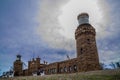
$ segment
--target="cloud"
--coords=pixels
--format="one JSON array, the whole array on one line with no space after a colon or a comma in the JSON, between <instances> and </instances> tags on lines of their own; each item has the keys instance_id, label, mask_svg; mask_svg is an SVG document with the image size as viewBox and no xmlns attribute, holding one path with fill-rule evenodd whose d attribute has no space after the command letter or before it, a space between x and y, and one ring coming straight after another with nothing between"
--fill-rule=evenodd
<instances>
[{"instance_id":1,"label":"cloud","mask_svg":"<svg viewBox=\"0 0 120 80\"><path fill-rule=\"evenodd\" d=\"M116 45L118 46L114 45L113 44L112 42L110 47L109 43L110 44L108 41L107 43L106 41L100 45L103 45L98 47L102 47L100 48L99 49L99 54L100 62L107 63L115 62L120 61L120 49L119 51L120 44ZM106 42L106 44L104 44L105 42Z\"/></svg>"},{"instance_id":2,"label":"cloud","mask_svg":"<svg viewBox=\"0 0 120 80\"><path fill-rule=\"evenodd\" d=\"M120 22L120 17L119 12L120 8L119 7L120 5L118 1L114 2L111 1L107 3L111 4L110 5L110 14L109 12L110 16L110 23L107 25L105 26L107 26L105 30L104 28L104 32L101 32L102 35L101 36L103 35L104 38L102 39L98 39L98 45L100 60L102 62L107 62L105 63L120 61L120 51L119 47L120 49L120 45L119 42L120 44L119 38L120 40L119 34L120 34L119 30L120 32L119 24L120 26L119 20Z\"/></svg>"},{"instance_id":3,"label":"cloud","mask_svg":"<svg viewBox=\"0 0 120 80\"><path fill-rule=\"evenodd\" d=\"M82 12L88 12L88 13L90 16L90 22L96 30L97 34L98 49L99 50L100 60L103 61L103 60L107 61L111 60L119 55L119 50L117 51L114 50L114 51L109 48L110 44L105 45L106 42L102 43L102 44L99 42L98 41L102 41L106 39L109 41L109 39L117 37L120 29L118 25L120 25L119 20L119 15L116 9L117 8L116 6L112 6L113 4L116 5L116 3L107 2L106 0L92 0L94 1L89 0L85 1L81 0L54 0L54 2L47 0L42 0L40 6L40 11L37 17L39 23L40 23L37 29L37 32L40 36L49 46L50 47L58 49L63 49L72 51L73 50L75 51L76 49L75 44L76 46L74 37L75 29L76 29L78 25L77 20L77 15ZM108 48L108 50L102 48L100 47ZM102 55L106 55L104 56L102 58ZM116 55L112 54L115 53L116 53ZM113 47L115 47L114 45ZM117 13L114 13L115 12Z\"/></svg>"},{"instance_id":4,"label":"cloud","mask_svg":"<svg viewBox=\"0 0 120 80\"><path fill-rule=\"evenodd\" d=\"M44 60L48 62L49 63L57 61L60 61L67 60L67 54L70 58L71 59L76 57L74 56L76 56L74 51L58 50L60 49L56 50L51 50L47 51L50 53L44 52L44 57L42 59L43 62Z\"/></svg>"},{"instance_id":5,"label":"cloud","mask_svg":"<svg viewBox=\"0 0 120 80\"><path fill-rule=\"evenodd\" d=\"M93 1L87 0L78 0L80 1L76 0L71 0L63 7L62 8L63 14L59 16L60 22L64 31L62 32L65 37L75 38L74 37L74 31L78 25L76 17L79 13L86 12L88 13L90 18L89 20L90 22L93 26L94 27L95 27L97 34L97 38L99 39L103 39L112 35L114 34L112 33L108 30L111 22L111 18L112 20L110 12L111 8L109 4L104 0L91 0Z\"/></svg>"},{"instance_id":6,"label":"cloud","mask_svg":"<svg viewBox=\"0 0 120 80\"><path fill-rule=\"evenodd\" d=\"M102 16L102 20L104 20L100 23L98 23L96 24L97 28L96 27L97 33L97 39L100 39L98 40L103 39L111 38L112 35L112 38L118 36L118 35L120 28L117 26L120 25L119 21L120 19L120 17L119 12L120 8L118 8L118 4L120 4L116 2L118 1L114 2L109 1L111 2L107 1L106 2L103 0L99 0L98 3L101 7L100 10L100 11L103 15ZM116 9L117 7L117 11Z\"/></svg>"},{"instance_id":7,"label":"cloud","mask_svg":"<svg viewBox=\"0 0 120 80\"><path fill-rule=\"evenodd\" d=\"M40 34L43 40L47 42L49 45L50 46L54 48L61 48L65 49L70 50L74 49L75 46L74 45L75 43L73 39L67 39L59 33L60 31L61 30L62 30L61 26L58 21L58 16L62 13L60 9L68 0L63 0L57 1L59 0L54 0L54 2L53 2L49 0L42 0L41 4L40 5L40 12L38 21L40 22L40 26L37 31L38 31L38 34Z\"/></svg>"},{"instance_id":8,"label":"cloud","mask_svg":"<svg viewBox=\"0 0 120 80\"><path fill-rule=\"evenodd\" d=\"M88 12L90 16L91 21L90 21L96 29L97 30L97 34L98 38L102 38L107 36L111 34L108 30L107 32L106 30L108 27L108 25L106 25L110 22L109 15L109 9L108 5L105 1L101 0L100 1L96 0L93 0L93 2L89 1L90 0L86 1L79 0L81 1L75 0L63 0L57 1L59 0L54 0L54 2L47 0L42 0L40 6L40 12L37 17L40 24L38 28L37 27L37 32L42 38L46 43L48 43L50 47L63 49L70 50L75 50L75 41L74 37L75 29L76 29L78 25L77 22L77 18L76 18L79 13L84 12ZM87 3L87 7L86 5Z\"/></svg>"},{"instance_id":9,"label":"cloud","mask_svg":"<svg viewBox=\"0 0 120 80\"><path fill-rule=\"evenodd\" d=\"M8 58L8 55L10 54L4 53L4 54L0 52L0 67L1 70L0 73L1 76L2 72L10 70L10 67L13 67L13 64L10 63L13 63L13 59L16 58L14 56L10 56L9 55L9 59L5 59Z\"/></svg>"},{"instance_id":10,"label":"cloud","mask_svg":"<svg viewBox=\"0 0 120 80\"><path fill-rule=\"evenodd\" d=\"M111 35L113 35L108 31L107 30L110 25L109 25L111 21L110 10L111 10L109 5L108 4L105 0L97 0L97 4L101 7L99 7L99 11L101 14L101 21L100 22L96 22L94 26L95 26L97 33L97 38L99 39L103 39L110 36ZM97 17L96 16L96 18L97 18Z\"/></svg>"}]
</instances>

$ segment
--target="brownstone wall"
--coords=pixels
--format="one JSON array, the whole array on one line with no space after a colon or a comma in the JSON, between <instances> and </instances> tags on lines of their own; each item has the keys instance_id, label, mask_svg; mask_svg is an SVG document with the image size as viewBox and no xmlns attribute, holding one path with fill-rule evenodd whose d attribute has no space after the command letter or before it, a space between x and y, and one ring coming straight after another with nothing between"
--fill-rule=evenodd
<instances>
[{"instance_id":1,"label":"brownstone wall","mask_svg":"<svg viewBox=\"0 0 120 80\"><path fill-rule=\"evenodd\" d=\"M45 67L45 74L54 74L58 73L58 63L56 62L57 63L52 63L46 66Z\"/></svg>"},{"instance_id":2,"label":"brownstone wall","mask_svg":"<svg viewBox=\"0 0 120 80\"><path fill-rule=\"evenodd\" d=\"M14 71L14 76L21 76L22 74L23 64L20 60L16 60L14 63L14 69L15 73Z\"/></svg>"},{"instance_id":3,"label":"brownstone wall","mask_svg":"<svg viewBox=\"0 0 120 80\"><path fill-rule=\"evenodd\" d=\"M76 42L77 56L79 59L80 57L81 65L82 65L81 68L82 71L87 71L96 70L100 69L99 61L97 49L95 36L96 34L95 29L89 24L85 24L78 26L78 28L76 30L75 34Z\"/></svg>"},{"instance_id":4,"label":"brownstone wall","mask_svg":"<svg viewBox=\"0 0 120 80\"><path fill-rule=\"evenodd\" d=\"M23 70L23 76L28 76L28 69L24 69L26 70Z\"/></svg>"},{"instance_id":5,"label":"brownstone wall","mask_svg":"<svg viewBox=\"0 0 120 80\"><path fill-rule=\"evenodd\" d=\"M46 65L45 69L45 73L48 74L58 74L67 73L71 73L78 72L78 63L77 58L75 58L73 59L67 60L59 62L48 64L50 65ZM54 71L55 68L55 73ZM52 71L53 69L53 73Z\"/></svg>"},{"instance_id":6,"label":"brownstone wall","mask_svg":"<svg viewBox=\"0 0 120 80\"><path fill-rule=\"evenodd\" d=\"M28 62L28 75L32 75L33 72L37 71L40 67L40 61L39 60L41 59L36 59L36 61L33 57L33 60Z\"/></svg>"}]
</instances>

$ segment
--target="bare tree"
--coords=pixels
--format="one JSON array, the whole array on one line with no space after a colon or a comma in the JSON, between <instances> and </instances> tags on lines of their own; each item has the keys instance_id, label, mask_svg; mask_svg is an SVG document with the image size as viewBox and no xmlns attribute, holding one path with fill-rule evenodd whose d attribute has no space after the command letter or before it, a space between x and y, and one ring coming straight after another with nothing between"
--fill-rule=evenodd
<instances>
[{"instance_id":1,"label":"bare tree","mask_svg":"<svg viewBox=\"0 0 120 80\"><path fill-rule=\"evenodd\" d=\"M116 62L116 67L119 68L120 68L120 62Z\"/></svg>"},{"instance_id":2,"label":"bare tree","mask_svg":"<svg viewBox=\"0 0 120 80\"><path fill-rule=\"evenodd\" d=\"M114 70L116 68L115 63L112 62L108 65L111 66Z\"/></svg>"}]
</instances>

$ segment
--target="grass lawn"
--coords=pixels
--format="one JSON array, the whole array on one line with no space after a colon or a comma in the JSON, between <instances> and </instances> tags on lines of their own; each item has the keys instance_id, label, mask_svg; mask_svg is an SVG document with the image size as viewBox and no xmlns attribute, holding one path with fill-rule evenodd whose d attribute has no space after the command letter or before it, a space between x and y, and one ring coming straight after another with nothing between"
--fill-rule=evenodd
<instances>
[{"instance_id":1,"label":"grass lawn","mask_svg":"<svg viewBox=\"0 0 120 80\"><path fill-rule=\"evenodd\" d=\"M79 73L67 74L56 74L52 75L38 76L31 76L21 77L7 78L0 78L0 80L120 80L120 69L116 70L103 70L97 71L83 72Z\"/></svg>"}]
</instances>

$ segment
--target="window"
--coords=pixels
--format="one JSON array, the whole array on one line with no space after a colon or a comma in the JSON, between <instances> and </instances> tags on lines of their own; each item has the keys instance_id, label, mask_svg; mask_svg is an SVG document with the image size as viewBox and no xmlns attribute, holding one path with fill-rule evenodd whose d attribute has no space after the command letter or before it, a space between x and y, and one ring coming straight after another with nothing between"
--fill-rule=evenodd
<instances>
[{"instance_id":1,"label":"window","mask_svg":"<svg viewBox=\"0 0 120 80\"><path fill-rule=\"evenodd\" d=\"M67 72L67 68L65 66L64 68L64 72Z\"/></svg>"},{"instance_id":2,"label":"window","mask_svg":"<svg viewBox=\"0 0 120 80\"><path fill-rule=\"evenodd\" d=\"M71 66L69 66L69 72L73 71L72 70Z\"/></svg>"},{"instance_id":3,"label":"window","mask_svg":"<svg viewBox=\"0 0 120 80\"><path fill-rule=\"evenodd\" d=\"M90 41L90 39L87 39L87 41Z\"/></svg>"},{"instance_id":4,"label":"window","mask_svg":"<svg viewBox=\"0 0 120 80\"><path fill-rule=\"evenodd\" d=\"M55 73L55 68L53 68L52 71L52 73Z\"/></svg>"},{"instance_id":5,"label":"window","mask_svg":"<svg viewBox=\"0 0 120 80\"><path fill-rule=\"evenodd\" d=\"M76 70L77 72L77 66L75 65L73 67L75 72Z\"/></svg>"},{"instance_id":6,"label":"window","mask_svg":"<svg viewBox=\"0 0 120 80\"><path fill-rule=\"evenodd\" d=\"M81 54L83 54L83 48L80 49Z\"/></svg>"},{"instance_id":7,"label":"window","mask_svg":"<svg viewBox=\"0 0 120 80\"><path fill-rule=\"evenodd\" d=\"M52 69L50 69L50 73L52 73Z\"/></svg>"},{"instance_id":8,"label":"window","mask_svg":"<svg viewBox=\"0 0 120 80\"><path fill-rule=\"evenodd\" d=\"M60 68L60 72L63 72L63 70L64 69Z\"/></svg>"},{"instance_id":9,"label":"window","mask_svg":"<svg viewBox=\"0 0 120 80\"><path fill-rule=\"evenodd\" d=\"M55 67L54 70L55 74L57 71Z\"/></svg>"},{"instance_id":10,"label":"window","mask_svg":"<svg viewBox=\"0 0 120 80\"><path fill-rule=\"evenodd\" d=\"M54 69L51 69L51 73L54 73Z\"/></svg>"},{"instance_id":11,"label":"window","mask_svg":"<svg viewBox=\"0 0 120 80\"><path fill-rule=\"evenodd\" d=\"M48 73L50 73L50 70L48 68Z\"/></svg>"},{"instance_id":12,"label":"window","mask_svg":"<svg viewBox=\"0 0 120 80\"><path fill-rule=\"evenodd\" d=\"M90 44L90 39L87 39L87 43Z\"/></svg>"}]
</instances>

